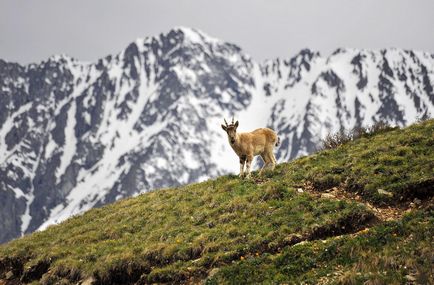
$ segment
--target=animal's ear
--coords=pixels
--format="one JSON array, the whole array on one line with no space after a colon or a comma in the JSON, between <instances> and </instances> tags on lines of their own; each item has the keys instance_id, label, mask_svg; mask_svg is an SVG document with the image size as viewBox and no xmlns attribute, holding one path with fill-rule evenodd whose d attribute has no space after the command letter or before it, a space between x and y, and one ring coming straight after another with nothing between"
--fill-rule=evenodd
<instances>
[{"instance_id":1,"label":"animal's ear","mask_svg":"<svg viewBox=\"0 0 434 285\"><path fill-rule=\"evenodd\" d=\"M237 128L239 124L239 122L237 120L235 123L235 127Z\"/></svg>"},{"instance_id":2,"label":"animal's ear","mask_svg":"<svg viewBox=\"0 0 434 285\"><path fill-rule=\"evenodd\" d=\"M222 124L221 126L224 131L227 131L227 127Z\"/></svg>"}]
</instances>

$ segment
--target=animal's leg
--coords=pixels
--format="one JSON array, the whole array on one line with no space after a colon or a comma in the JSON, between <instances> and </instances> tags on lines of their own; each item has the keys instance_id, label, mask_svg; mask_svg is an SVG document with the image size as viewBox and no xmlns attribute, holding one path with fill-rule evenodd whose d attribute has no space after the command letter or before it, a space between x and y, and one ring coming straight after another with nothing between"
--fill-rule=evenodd
<instances>
[{"instance_id":1,"label":"animal's leg","mask_svg":"<svg viewBox=\"0 0 434 285\"><path fill-rule=\"evenodd\" d=\"M245 156L241 156L240 159L240 172L239 177L243 177L244 173L244 167L246 160L246 156L244 155Z\"/></svg>"},{"instance_id":2,"label":"animal's leg","mask_svg":"<svg viewBox=\"0 0 434 285\"><path fill-rule=\"evenodd\" d=\"M249 178L250 178L251 166L252 161L253 159L253 155L251 154L249 155L247 155L246 162L246 173L247 173L246 177Z\"/></svg>"},{"instance_id":3,"label":"animal's leg","mask_svg":"<svg viewBox=\"0 0 434 285\"><path fill-rule=\"evenodd\" d=\"M259 173L259 175L262 175L263 172L269 164L270 162L265 154L261 154L261 157L264 163L264 164Z\"/></svg>"},{"instance_id":4,"label":"animal's leg","mask_svg":"<svg viewBox=\"0 0 434 285\"><path fill-rule=\"evenodd\" d=\"M267 156L270 161L270 169L273 170L274 170L276 162L275 156L274 155L272 151L271 151L267 153Z\"/></svg>"}]
</instances>

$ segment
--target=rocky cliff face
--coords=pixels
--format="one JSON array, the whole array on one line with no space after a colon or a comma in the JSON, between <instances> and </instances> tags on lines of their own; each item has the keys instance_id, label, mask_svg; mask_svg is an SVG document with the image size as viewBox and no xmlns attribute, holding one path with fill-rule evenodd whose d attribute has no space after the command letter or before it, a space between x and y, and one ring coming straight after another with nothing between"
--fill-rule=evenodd
<instances>
[{"instance_id":1,"label":"rocky cliff face","mask_svg":"<svg viewBox=\"0 0 434 285\"><path fill-rule=\"evenodd\" d=\"M233 115L240 120L240 131L246 131L266 125L275 129L281 138L282 145L277 152L278 161L285 161L315 150L321 138L331 131L374 123L381 120L401 126L434 114L434 56L426 53L393 49L378 51L339 49L327 58L306 49L288 60L277 59L257 64L237 46L210 37L199 31L187 28L176 28L166 34L135 41L119 54L101 59L95 63L83 63L66 56L54 56L41 63L26 66L0 61L0 243L41 228L88 209L143 192L158 188L194 182L237 170L238 163L220 126L222 119Z\"/></svg>"}]
</instances>

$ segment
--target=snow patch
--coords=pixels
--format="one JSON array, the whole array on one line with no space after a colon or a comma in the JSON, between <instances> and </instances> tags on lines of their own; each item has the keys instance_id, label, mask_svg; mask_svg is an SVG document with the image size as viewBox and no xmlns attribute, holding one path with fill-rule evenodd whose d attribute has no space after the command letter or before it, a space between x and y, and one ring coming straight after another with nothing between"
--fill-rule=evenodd
<instances>
[{"instance_id":1,"label":"snow patch","mask_svg":"<svg viewBox=\"0 0 434 285\"><path fill-rule=\"evenodd\" d=\"M75 120L76 110L76 103L77 102L73 101L67 115L67 121L65 129L65 144L63 148L63 153L60 160L60 164L56 171L56 183L59 183L61 177L65 172L67 168L70 164L76 151L77 138L76 138L75 134L76 118Z\"/></svg>"},{"instance_id":2,"label":"snow patch","mask_svg":"<svg viewBox=\"0 0 434 285\"><path fill-rule=\"evenodd\" d=\"M28 227L31 221L32 217L30 214L30 206L32 203L34 199L34 196L33 191L27 195L25 195L27 201L26 202L26 208L25 212L21 217L21 232L23 236Z\"/></svg>"},{"instance_id":3,"label":"snow patch","mask_svg":"<svg viewBox=\"0 0 434 285\"><path fill-rule=\"evenodd\" d=\"M177 65L172 68L175 72L182 83L183 82L193 84L197 81L197 77L194 71L188 68L181 66Z\"/></svg>"},{"instance_id":4,"label":"snow patch","mask_svg":"<svg viewBox=\"0 0 434 285\"><path fill-rule=\"evenodd\" d=\"M200 167L201 165L201 164L196 158L192 151L187 148L185 148L183 153L184 161L184 162L189 169L196 169Z\"/></svg>"},{"instance_id":5,"label":"snow patch","mask_svg":"<svg viewBox=\"0 0 434 285\"><path fill-rule=\"evenodd\" d=\"M47 159L51 157L55 149L59 147L54 140L50 137L47 144L46 143L45 152L45 158Z\"/></svg>"},{"instance_id":6,"label":"snow patch","mask_svg":"<svg viewBox=\"0 0 434 285\"><path fill-rule=\"evenodd\" d=\"M187 27L180 26L174 29L180 31L184 34L186 39L193 43L202 44L205 42L213 44L216 44L220 42L218 39L211 37L203 32L196 29L189 28Z\"/></svg>"},{"instance_id":7,"label":"snow patch","mask_svg":"<svg viewBox=\"0 0 434 285\"><path fill-rule=\"evenodd\" d=\"M28 195L24 194L24 192L22 190L16 187L13 187L9 186L9 187L15 194L15 198L18 199L22 197L26 197Z\"/></svg>"}]
</instances>

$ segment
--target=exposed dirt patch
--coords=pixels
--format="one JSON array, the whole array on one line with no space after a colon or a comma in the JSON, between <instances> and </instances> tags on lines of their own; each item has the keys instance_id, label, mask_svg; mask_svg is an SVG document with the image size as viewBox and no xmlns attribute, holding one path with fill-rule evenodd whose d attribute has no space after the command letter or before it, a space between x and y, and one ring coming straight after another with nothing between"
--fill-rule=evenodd
<instances>
[{"instance_id":1,"label":"exposed dirt patch","mask_svg":"<svg viewBox=\"0 0 434 285\"><path fill-rule=\"evenodd\" d=\"M23 273L25 260L24 260L20 258L11 257L7 257L1 260L0 261L0 280L5 282L5 284L20 284L20 278Z\"/></svg>"},{"instance_id":2,"label":"exposed dirt patch","mask_svg":"<svg viewBox=\"0 0 434 285\"><path fill-rule=\"evenodd\" d=\"M24 283L28 283L34 280L39 280L48 270L50 266L51 262L48 260L40 260L40 261L36 263L36 264L25 269L21 277L21 281Z\"/></svg>"},{"instance_id":3,"label":"exposed dirt patch","mask_svg":"<svg viewBox=\"0 0 434 285\"><path fill-rule=\"evenodd\" d=\"M417 199L424 200L429 199L434 197L434 178L430 179L424 180L416 184L412 185L407 189L406 193L412 200Z\"/></svg>"},{"instance_id":4,"label":"exposed dirt patch","mask_svg":"<svg viewBox=\"0 0 434 285\"><path fill-rule=\"evenodd\" d=\"M361 196L356 193L346 191L344 186L333 187L322 191L317 190L312 183L308 182L298 188L300 192L307 192L316 197L341 200L348 202L357 202L363 204L372 211L377 218L382 221L387 221L396 220L402 218L404 214L416 209L424 208L434 202L434 197L431 195L417 196L421 198L415 198L411 201L407 201L391 206L377 206L365 200ZM428 193L425 186L424 190L417 193ZM430 185L426 187L433 187Z\"/></svg>"},{"instance_id":5,"label":"exposed dirt patch","mask_svg":"<svg viewBox=\"0 0 434 285\"><path fill-rule=\"evenodd\" d=\"M315 240L347 234L356 232L365 227L373 224L376 222L376 218L373 214L369 213L357 213L357 212L341 218L335 222L318 227L312 230L307 237L306 240Z\"/></svg>"}]
</instances>

